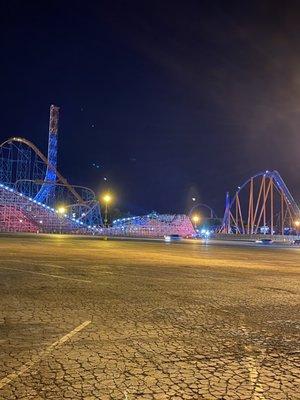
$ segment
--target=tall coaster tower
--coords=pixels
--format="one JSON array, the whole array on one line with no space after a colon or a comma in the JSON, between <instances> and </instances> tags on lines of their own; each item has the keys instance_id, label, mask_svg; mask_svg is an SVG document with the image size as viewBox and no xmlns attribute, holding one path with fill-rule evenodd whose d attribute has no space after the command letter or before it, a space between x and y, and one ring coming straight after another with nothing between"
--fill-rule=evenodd
<instances>
[{"instance_id":1,"label":"tall coaster tower","mask_svg":"<svg viewBox=\"0 0 300 400\"><path fill-rule=\"evenodd\" d=\"M44 203L46 199L55 195L55 185L51 184L56 182L57 176L56 169L57 171L57 153L58 131L59 111L59 107L52 105L50 107L49 134L48 145L48 163L43 185L35 197L35 200Z\"/></svg>"}]
</instances>

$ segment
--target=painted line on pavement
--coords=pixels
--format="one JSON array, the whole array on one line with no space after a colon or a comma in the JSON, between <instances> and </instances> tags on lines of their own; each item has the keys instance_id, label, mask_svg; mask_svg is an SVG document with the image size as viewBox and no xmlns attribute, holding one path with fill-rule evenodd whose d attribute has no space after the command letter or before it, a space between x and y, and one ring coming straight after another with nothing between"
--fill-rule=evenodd
<instances>
[{"instance_id":1,"label":"painted line on pavement","mask_svg":"<svg viewBox=\"0 0 300 400\"><path fill-rule=\"evenodd\" d=\"M48 274L34 271L32 271L24 269L13 268L5 267L0 267L0 269L4 269L9 270L21 272L28 273L45 276L55 278L67 280L77 281L80 282L91 283L91 280L87 280L75 278L61 276L59 275Z\"/></svg>"},{"instance_id":2,"label":"painted line on pavement","mask_svg":"<svg viewBox=\"0 0 300 400\"><path fill-rule=\"evenodd\" d=\"M248 370L249 375L249 379L253 387L253 390L251 399L256 400L267 400L263 393L264 393L264 389L259 381L260 379L260 372L262 363L265 357L265 349L261 350L261 355L259 358L251 355L252 351L252 347L245 345L244 348L249 355L244 358L245 363ZM249 332L244 323L245 315L240 316L242 324L241 322L239 328L249 339L250 335Z\"/></svg>"},{"instance_id":3,"label":"painted line on pavement","mask_svg":"<svg viewBox=\"0 0 300 400\"><path fill-rule=\"evenodd\" d=\"M1 389L23 374L29 370L36 364L40 361L45 358L51 353L73 337L91 323L89 320L84 322L73 330L52 344L38 355L36 358L26 363L16 372L11 373L6 377L0 380L0 389Z\"/></svg>"},{"instance_id":4,"label":"painted line on pavement","mask_svg":"<svg viewBox=\"0 0 300 400\"><path fill-rule=\"evenodd\" d=\"M10 262L23 264L31 264L49 267L64 269L67 269L64 267L56 264L48 263L34 261L30 261L22 260L24 261L16 260L7 259L3 260L4 259L0 260L0 263Z\"/></svg>"},{"instance_id":5,"label":"painted line on pavement","mask_svg":"<svg viewBox=\"0 0 300 400\"><path fill-rule=\"evenodd\" d=\"M253 358L255 357L248 356L247 358L246 356L246 363L249 373L249 377L250 381L253 386L253 392L252 396L253 400L267 400L263 393L265 391L261 384L259 382L260 373L259 372L260 367L257 363L257 359Z\"/></svg>"},{"instance_id":6,"label":"painted line on pavement","mask_svg":"<svg viewBox=\"0 0 300 400\"><path fill-rule=\"evenodd\" d=\"M46 267L56 268L63 269L67 269L64 267L56 264L46 263L42 263L34 262L35 265L45 266Z\"/></svg>"}]
</instances>

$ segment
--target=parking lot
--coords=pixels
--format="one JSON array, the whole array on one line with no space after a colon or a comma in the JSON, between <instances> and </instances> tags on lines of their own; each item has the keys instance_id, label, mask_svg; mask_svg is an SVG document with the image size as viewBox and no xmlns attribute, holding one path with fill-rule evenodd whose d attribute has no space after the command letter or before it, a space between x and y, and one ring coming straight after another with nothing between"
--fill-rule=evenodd
<instances>
[{"instance_id":1,"label":"parking lot","mask_svg":"<svg viewBox=\"0 0 300 400\"><path fill-rule=\"evenodd\" d=\"M1 235L0 243L0 399L131 399L220 399L300 400L300 301L300 248L206 244L199 242L169 244L152 241L124 241L56 235L25 235L7 236Z\"/></svg>"}]
</instances>

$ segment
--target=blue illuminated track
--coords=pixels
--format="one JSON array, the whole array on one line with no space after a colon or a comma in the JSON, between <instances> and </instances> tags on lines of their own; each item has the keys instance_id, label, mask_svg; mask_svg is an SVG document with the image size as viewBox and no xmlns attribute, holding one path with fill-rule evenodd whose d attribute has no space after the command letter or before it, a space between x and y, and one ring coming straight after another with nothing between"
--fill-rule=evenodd
<instances>
[{"instance_id":1,"label":"blue illuminated track","mask_svg":"<svg viewBox=\"0 0 300 400\"><path fill-rule=\"evenodd\" d=\"M49 136L48 149L48 164L43 184L39 192L36 195L34 199L42 203L53 194L54 196L55 187L54 183L52 186L51 182L55 183L57 178L56 169L57 171L57 140L58 126L59 108L51 104L50 111Z\"/></svg>"}]
</instances>

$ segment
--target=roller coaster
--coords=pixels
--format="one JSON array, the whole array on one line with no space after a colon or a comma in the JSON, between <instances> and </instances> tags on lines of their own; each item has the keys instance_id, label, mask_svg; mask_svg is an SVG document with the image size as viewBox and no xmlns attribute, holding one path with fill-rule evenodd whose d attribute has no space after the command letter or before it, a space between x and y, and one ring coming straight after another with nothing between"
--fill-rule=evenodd
<instances>
[{"instance_id":1,"label":"roller coaster","mask_svg":"<svg viewBox=\"0 0 300 400\"><path fill-rule=\"evenodd\" d=\"M246 235L264 234L275 235L285 235L297 233L297 228L300 224L300 210L284 181L276 170L261 172L253 176L242 185L238 189L231 200L227 192L225 211L222 226L219 233Z\"/></svg>"},{"instance_id":2,"label":"roller coaster","mask_svg":"<svg viewBox=\"0 0 300 400\"><path fill-rule=\"evenodd\" d=\"M194 230L189 218L185 216L171 215L153 215L145 217L136 217L130 222L124 220L110 228L103 227L99 202L92 190L82 186L71 185L60 173L57 168L58 127L59 115L59 108L51 104L50 111L48 150L47 158L31 141L21 137L11 137L0 144L0 231L9 232L56 233L92 234L112 236L126 236L159 237L172 233L179 233L183 235L193 234Z\"/></svg>"},{"instance_id":3,"label":"roller coaster","mask_svg":"<svg viewBox=\"0 0 300 400\"><path fill-rule=\"evenodd\" d=\"M85 187L72 185L57 171L57 148L58 130L59 108L51 104L50 111L48 154L47 158L30 140L19 137L11 137L0 144L0 230L18 232L79 232L96 233L101 229L102 221L99 202L91 189ZM56 207L60 204L65 204L64 214L58 212Z\"/></svg>"},{"instance_id":4,"label":"roller coaster","mask_svg":"<svg viewBox=\"0 0 300 400\"><path fill-rule=\"evenodd\" d=\"M0 144L0 231L22 232L71 233L90 233L94 234L148 236L153 237L176 232L183 235L192 236L195 232L189 218L183 215L168 215L150 214L145 216L116 220L112 228L103 228L100 206L94 192L87 187L72 185L60 173L57 168L58 125L59 119L59 108L51 104L50 111L48 150L47 158L31 141L21 137L11 137ZM253 176L240 186L232 198L227 193L225 210L222 225L218 232L222 234L251 235L263 234L276 235L289 235L297 233L300 227L300 210L284 181L277 171L264 171ZM204 207L210 210L211 218L215 216L211 208L203 204L199 204L194 207ZM59 204L64 204L63 212L59 212Z\"/></svg>"}]
</instances>

